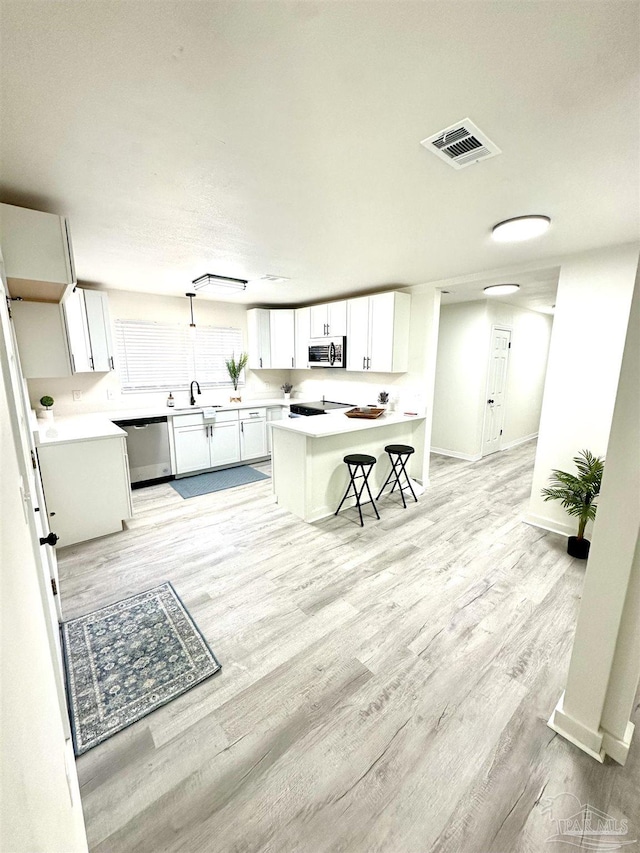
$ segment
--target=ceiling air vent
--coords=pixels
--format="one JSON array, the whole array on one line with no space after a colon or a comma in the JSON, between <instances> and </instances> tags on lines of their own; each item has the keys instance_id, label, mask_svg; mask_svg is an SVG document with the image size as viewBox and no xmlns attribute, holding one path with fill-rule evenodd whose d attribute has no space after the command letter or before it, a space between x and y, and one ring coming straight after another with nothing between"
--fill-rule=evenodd
<instances>
[{"instance_id":1,"label":"ceiling air vent","mask_svg":"<svg viewBox=\"0 0 640 853\"><path fill-rule=\"evenodd\" d=\"M421 141L422 145L456 169L461 169L479 161L488 159L502 153L500 150L470 119L466 118L435 134Z\"/></svg>"}]
</instances>

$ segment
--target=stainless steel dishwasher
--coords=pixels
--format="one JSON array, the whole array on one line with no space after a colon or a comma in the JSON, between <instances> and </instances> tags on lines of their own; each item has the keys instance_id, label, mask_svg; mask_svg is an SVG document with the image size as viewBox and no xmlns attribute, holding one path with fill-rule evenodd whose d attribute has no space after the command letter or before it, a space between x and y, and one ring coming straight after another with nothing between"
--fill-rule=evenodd
<instances>
[{"instance_id":1,"label":"stainless steel dishwasher","mask_svg":"<svg viewBox=\"0 0 640 853\"><path fill-rule=\"evenodd\" d=\"M150 483L171 479L171 463L167 416L120 420L114 423L127 432L127 449L132 487L139 487Z\"/></svg>"}]
</instances>

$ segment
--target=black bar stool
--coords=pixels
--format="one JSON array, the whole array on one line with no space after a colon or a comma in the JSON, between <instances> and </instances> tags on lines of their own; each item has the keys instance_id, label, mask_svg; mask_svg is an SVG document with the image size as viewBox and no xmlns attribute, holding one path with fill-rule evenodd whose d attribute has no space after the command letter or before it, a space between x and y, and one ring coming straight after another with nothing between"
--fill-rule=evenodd
<instances>
[{"instance_id":1,"label":"black bar stool","mask_svg":"<svg viewBox=\"0 0 640 853\"><path fill-rule=\"evenodd\" d=\"M371 502L373 506L376 516L379 520L380 517L368 484L368 478L376 461L375 457L365 454L349 454L344 457L343 461L347 464L350 476L350 480L346 491L335 514L337 516L345 501L348 497L352 487L360 518L360 525L363 526L363 519L361 507L363 503ZM369 501L360 501L365 487L369 496ZM356 482L359 478L363 481L359 491Z\"/></svg>"},{"instance_id":2,"label":"black bar stool","mask_svg":"<svg viewBox=\"0 0 640 853\"><path fill-rule=\"evenodd\" d=\"M413 490L410 479L406 470L406 465L409 458L416 450L410 445L386 445L384 450L388 453L392 468L376 499L380 499L384 490L393 478L393 484L390 494L395 490L396 486L399 488L404 508L407 506L404 495L404 490L409 489L415 501L417 502L417 498ZM404 475L406 485L402 486L401 476Z\"/></svg>"}]
</instances>

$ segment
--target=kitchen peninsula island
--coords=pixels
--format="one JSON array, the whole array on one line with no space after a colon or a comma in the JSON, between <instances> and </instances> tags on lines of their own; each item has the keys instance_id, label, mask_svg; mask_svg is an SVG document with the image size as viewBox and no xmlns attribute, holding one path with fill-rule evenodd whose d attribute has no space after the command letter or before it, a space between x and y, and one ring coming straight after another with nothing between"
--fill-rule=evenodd
<instances>
[{"instance_id":1,"label":"kitchen peninsula island","mask_svg":"<svg viewBox=\"0 0 640 853\"><path fill-rule=\"evenodd\" d=\"M272 455L273 489L278 504L309 523L334 514L348 484L348 472L342 458L349 453L363 453L373 455L378 460L371 473L369 481L374 498L390 471L390 461L383 448L389 444L407 444L416 448L407 465L408 472L413 479L423 481L425 417L386 412L376 420L349 418L342 411L324 415L283 420L272 423Z\"/></svg>"}]
</instances>

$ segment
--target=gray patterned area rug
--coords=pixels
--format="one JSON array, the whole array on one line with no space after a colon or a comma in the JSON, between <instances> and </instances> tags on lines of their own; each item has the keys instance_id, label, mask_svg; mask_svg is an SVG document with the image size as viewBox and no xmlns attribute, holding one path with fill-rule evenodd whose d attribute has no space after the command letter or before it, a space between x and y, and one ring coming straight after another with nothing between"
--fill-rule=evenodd
<instances>
[{"instance_id":1,"label":"gray patterned area rug","mask_svg":"<svg viewBox=\"0 0 640 853\"><path fill-rule=\"evenodd\" d=\"M210 472L170 481L170 485L185 499L203 495L270 478L269 476L249 466L239 466L214 472Z\"/></svg>"},{"instance_id":2,"label":"gray patterned area rug","mask_svg":"<svg viewBox=\"0 0 640 853\"><path fill-rule=\"evenodd\" d=\"M80 755L211 676L222 668L170 583L166 583L62 624L62 634L75 754Z\"/></svg>"}]
</instances>

